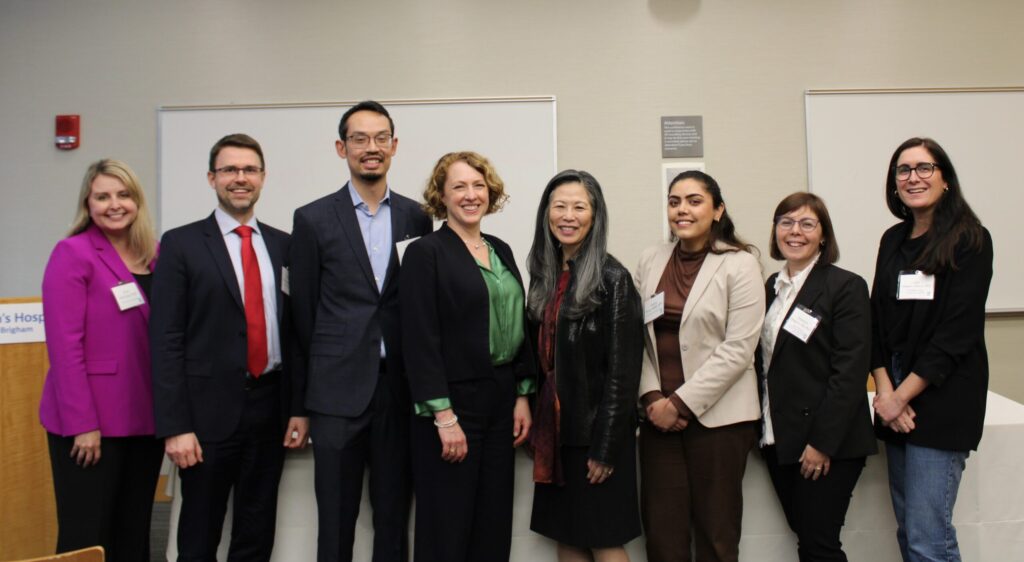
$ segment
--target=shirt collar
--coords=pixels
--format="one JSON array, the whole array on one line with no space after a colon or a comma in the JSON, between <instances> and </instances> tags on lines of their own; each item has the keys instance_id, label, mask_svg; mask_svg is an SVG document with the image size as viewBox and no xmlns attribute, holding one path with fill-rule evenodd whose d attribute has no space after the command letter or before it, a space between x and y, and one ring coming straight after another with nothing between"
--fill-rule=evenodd
<instances>
[{"instance_id":1,"label":"shirt collar","mask_svg":"<svg viewBox=\"0 0 1024 562\"><path fill-rule=\"evenodd\" d=\"M366 204L354 186L349 181L349 190L352 201L354 207L359 207ZM390 188L386 186L386 190L384 195L379 203L382 205L389 204L390 192Z\"/></svg>"},{"instance_id":2,"label":"shirt collar","mask_svg":"<svg viewBox=\"0 0 1024 562\"><path fill-rule=\"evenodd\" d=\"M223 209L218 206L214 212L214 216L220 231L223 235L233 232L236 228L242 224L233 217L227 214ZM254 216L247 225L254 229L255 234L261 235L258 222Z\"/></svg>"},{"instance_id":3,"label":"shirt collar","mask_svg":"<svg viewBox=\"0 0 1024 562\"><path fill-rule=\"evenodd\" d=\"M778 294L782 286L789 285L796 287L801 286L817 262L820 257L820 251L809 264L802 270L791 278L788 272L788 268L784 266L780 271L775 281L775 285L774 289L776 294Z\"/></svg>"}]
</instances>

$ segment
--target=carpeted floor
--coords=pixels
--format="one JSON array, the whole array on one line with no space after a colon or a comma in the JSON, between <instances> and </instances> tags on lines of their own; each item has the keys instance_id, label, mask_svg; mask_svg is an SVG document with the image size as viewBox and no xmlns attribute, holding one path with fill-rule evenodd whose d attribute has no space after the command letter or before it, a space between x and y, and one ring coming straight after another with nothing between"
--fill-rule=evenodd
<instances>
[{"instance_id":1,"label":"carpeted floor","mask_svg":"<svg viewBox=\"0 0 1024 562\"><path fill-rule=\"evenodd\" d=\"M166 562L166 552L168 541L169 526L171 502L155 502L152 515L151 526L150 562Z\"/></svg>"}]
</instances>

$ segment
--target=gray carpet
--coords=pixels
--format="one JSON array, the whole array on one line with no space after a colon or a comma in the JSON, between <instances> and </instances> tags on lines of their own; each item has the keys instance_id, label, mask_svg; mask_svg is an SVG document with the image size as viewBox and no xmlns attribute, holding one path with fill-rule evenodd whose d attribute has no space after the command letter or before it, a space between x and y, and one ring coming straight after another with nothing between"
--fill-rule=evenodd
<instances>
[{"instance_id":1,"label":"gray carpet","mask_svg":"<svg viewBox=\"0 0 1024 562\"><path fill-rule=\"evenodd\" d=\"M166 562L166 552L168 541L169 526L171 502L155 502L153 510L151 523L150 562Z\"/></svg>"}]
</instances>

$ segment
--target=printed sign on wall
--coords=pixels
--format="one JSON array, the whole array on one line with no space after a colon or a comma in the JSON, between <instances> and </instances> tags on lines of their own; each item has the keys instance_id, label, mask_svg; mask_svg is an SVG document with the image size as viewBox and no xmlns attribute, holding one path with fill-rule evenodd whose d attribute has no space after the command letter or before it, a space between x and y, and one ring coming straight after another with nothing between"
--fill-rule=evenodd
<instances>
[{"instance_id":1,"label":"printed sign on wall","mask_svg":"<svg viewBox=\"0 0 1024 562\"><path fill-rule=\"evenodd\" d=\"M0 344L39 342L45 341L42 302L20 303L0 304Z\"/></svg>"}]
</instances>

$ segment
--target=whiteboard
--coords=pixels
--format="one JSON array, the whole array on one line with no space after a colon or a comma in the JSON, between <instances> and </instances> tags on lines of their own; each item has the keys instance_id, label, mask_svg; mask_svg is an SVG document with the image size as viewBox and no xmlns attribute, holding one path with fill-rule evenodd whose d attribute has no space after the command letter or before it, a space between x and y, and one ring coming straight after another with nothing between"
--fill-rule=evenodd
<instances>
[{"instance_id":1,"label":"whiteboard","mask_svg":"<svg viewBox=\"0 0 1024 562\"><path fill-rule=\"evenodd\" d=\"M994 274L986 309L990 312L1024 312L1024 296L1019 288L1024 277L1024 260L1019 249L1024 245L1024 188L1023 175L1015 170L1024 160L1024 88L989 88L977 89L889 90L809 90L805 96L809 190L824 198L832 216L841 252L840 264L872 281L879 238L886 228L898 222L885 205L884 191L887 167L893 151L906 139L917 136L932 137L947 151L956 169L965 197L993 237L995 255Z\"/></svg>"},{"instance_id":2,"label":"whiteboard","mask_svg":"<svg viewBox=\"0 0 1024 562\"><path fill-rule=\"evenodd\" d=\"M324 103L177 107L161 107L158 111L158 219L161 232L208 216L216 205L216 197L206 178L209 150L224 135L241 132L254 137L263 147L267 174L256 212L258 219L290 233L294 209L340 189L349 178L346 162L335 153L340 116L356 102ZM532 239L536 209L544 187L556 171L556 124L555 97L538 97L465 99L459 100L381 100L393 118L398 147L387 178L392 190L419 201L436 160L449 151L473 150L489 158L503 180L510 198L502 211L484 219L483 230L511 244L522 272Z\"/></svg>"}]
</instances>

